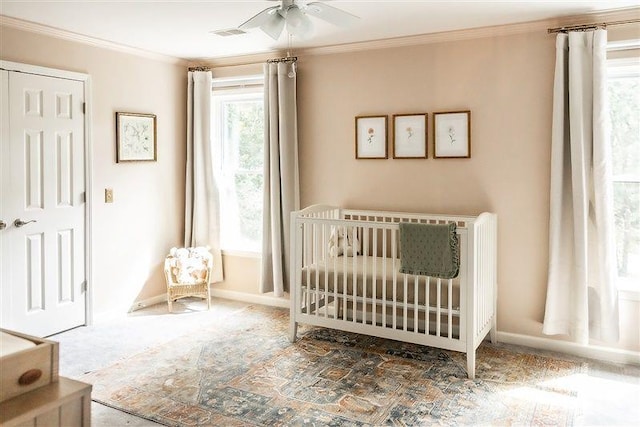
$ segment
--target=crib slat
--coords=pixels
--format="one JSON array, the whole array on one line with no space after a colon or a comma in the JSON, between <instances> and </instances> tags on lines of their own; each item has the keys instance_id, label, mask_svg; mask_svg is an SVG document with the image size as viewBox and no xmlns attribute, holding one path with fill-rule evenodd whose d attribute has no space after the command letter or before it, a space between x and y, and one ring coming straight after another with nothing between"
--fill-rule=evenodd
<instances>
[{"instance_id":1,"label":"crib slat","mask_svg":"<svg viewBox=\"0 0 640 427\"><path fill-rule=\"evenodd\" d=\"M305 310L306 314L310 314L309 310L310 304L310 294L311 272L307 267L306 272L306 279L307 277L306 284L307 284L305 292ZM312 237L310 232L311 228L310 224L305 224L305 238L311 239ZM309 253L305 251L305 256L307 259L305 264L309 264L313 260L308 259L310 255ZM308 247L313 249L313 242L311 241Z\"/></svg>"},{"instance_id":2,"label":"crib slat","mask_svg":"<svg viewBox=\"0 0 640 427\"><path fill-rule=\"evenodd\" d=\"M417 333L418 331L418 309L419 301L418 297L419 285L419 278L416 274L416 276L414 276L414 332Z\"/></svg>"},{"instance_id":3,"label":"crib slat","mask_svg":"<svg viewBox=\"0 0 640 427\"><path fill-rule=\"evenodd\" d=\"M367 278L368 258L369 254L368 250L369 246L369 228L363 228L363 255L362 288L362 295L363 299L362 306L362 324L367 324L367 304L366 300L367 292Z\"/></svg>"},{"instance_id":4,"label":"crib slat","mask_svg":"<svg viewBox=\"0 0 640 427\"><path fill-rule=\"evenodd\" d=\"M343 283L342 292L343 296L342 300L343 306L343 310L342 312L344 321L348 320L347 317L348 309L347 300L348 302L347 294L348 290L347 257L343 255L343 270L342 268L343 274ZM342 229L346 236L346 234L348 229L345 225Z\"/></svg>"},{"instance_id":5,"label":"crib slat","mask_svg":"<svg viewBox=\"0 0 640 427\"><path fill-rule=\"evenodd\" d=\"M387 279L386 281L387 273L387 265L386 261L387 251L387 230L383 230L383 252L382 250L383 256L383 276L384 280L382 282L382 298L383 302L382 307L382 327L386 327L386 311Z\"/></svg>"},{"instance_id":6,"label":"crib slat","mask_svg":"<svg viewBox=\"0 0 640 427\"><path fill-rule=\"evenodd\" d=\"M320 256L319 256L321 252L318 247L319 243L319 234L320 236L319 224L314 224L313 231L313 236L315 244L315 248L314 261L316 266L315 271L315 275L314 298L313 302L315 306L315 315L320 317L319 308L319 294L320 280L319 276L320 272Z\"/></svg>"},{"instance_id":7,"label":"crib slat","mask_svg":"<svg viewBox=\"0 0 640 427\"><path fill-rule=\"evenodd\" d=\"M441 295L441 280L439 277L437 280L437 290L436 313L436 336L440 336L441 332L441 302L442 304Z\"/></svg>"},{"instance_id":8,"label":"crib slat","mask_svg":"<svg viewBox=\"0 0 640 427\"><path fill-rule=\"evenodd\" d=\"M430 293L431 277L427 275L425 282L425 335L429 335L429 331L430 327L429 323L430 319Z\"/></svg>"},{"instance_id":9,"label":"crib slat","mask_svg":"<svg viewBox=\"0 0 640 427\"><path fill-rule=\"evenodd\" d=\"M392 302L393 302L392 323L393 329L397 329L397 273L398 269L396 265L397 259L397 234L395 229L391 229L392 239L392 253L393 275L393 279Z\"/></svg>"},{"instance_id":10,"label":"crib slat","mask_svg":"<svg viewBox=\"0 0 640 427\"><path fill-rule=\"evenodd\" d=\"M404 284L403 301L404 301L403 308L403 330L407 332L408 314L407 306L408 302L407 300L408 292L408 275L404 273L404 281L403 279Z\"/></svg>"},{"instance_id":11,"label":"crib slat","mask_svg":"<svg viewBox=\"0 0 640 427\"><path fill-rule=\"evenodd\" d=\"M352 257L353 261L352 286L352 297L353 295L352 304L352 322L357 323L357 294L358 276L357 272L358 272L357 266L358 264L356 256ZM352 229L355 237L356 230L355 226Z\"/></svg>"},{"instance_id":12,"label":"crib slat","mask_svg":"<svg viewBox=\"0 0 640 427\"><path fill-rule=\"evenodd\" d=\"M452 326L452 308L453 280L448 278L448 326L447 324L448 330L448 338L452 338L453 327Z\"/></svg>"},{"instance_id":13,"label":"crib slat","mask_svg":"<svg viewBox=\"0 0 640 427\"><path fill-rule=\"evenodd\" d=\"M373 264L372 279L372 315L371 324L376 325L377 294L377 279L378 275L377 268L377 264L375 261ZM373 254L372 254L374 261L378 255L377 240L378 242L378 232L374 228L372 237L373 239Z\"/></svg>"},{"instance_id":14,"label":"crib slat","mask_svg":"<svg viewBox=\"0 0 640 427\"><path fill-rule=\"evenodd\" d=\"M323 297L324 301L323 306L324 306L324 310L323 317L329 317L328 308L329 310L328 304L329 300L328 291L329 279L329 275L327 271L325 271L324 276L324 284ZM326 243L328 240L328 224L323 224L322 237L322 241L321 243L323 247L322 253L323 255L323 265L328 266L327 252L326 247Z\"/></svg>"}]
</instances>

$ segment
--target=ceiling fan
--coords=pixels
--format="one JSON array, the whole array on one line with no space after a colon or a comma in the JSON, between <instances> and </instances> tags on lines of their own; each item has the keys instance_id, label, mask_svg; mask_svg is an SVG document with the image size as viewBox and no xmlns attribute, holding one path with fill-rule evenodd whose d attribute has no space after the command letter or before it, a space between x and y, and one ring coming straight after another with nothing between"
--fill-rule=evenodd
<instances>
[{"instance_id":1,"label":"ceiling fan","mask_svg":"<svg viewBox=\"0 0 640 427\"><path fill-rule=\"evenodd\" d=\"M255 28L259 28L273 39L277 41L286 25L287 33L304 39L311 33L313 26L309 16L318 18L337 26L347 26L354 22L358 17L342 10L325 4L318 1L282 0L270 0L273 1L281 1L280 5L267 8L257 14L245 22L241 24L238 28L243 30Z\"/></svg>"}]
</instances>

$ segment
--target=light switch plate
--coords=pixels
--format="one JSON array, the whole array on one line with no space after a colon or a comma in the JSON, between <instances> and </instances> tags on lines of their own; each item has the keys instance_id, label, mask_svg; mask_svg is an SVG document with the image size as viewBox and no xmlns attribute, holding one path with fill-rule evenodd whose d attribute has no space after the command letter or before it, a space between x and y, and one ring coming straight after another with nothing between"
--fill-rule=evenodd
<instances>
[{"instance_id":1,"label":"light switch plate","mask_svg":"<svg viewBox=\"0 0 640 427\"><path fill-rule=\"evenodd\" d=\"M105 197L105 203L113 203L113 189L109 188L106 188L105 190L105 194L104 199Z\"/></svg>"}]
</instances>

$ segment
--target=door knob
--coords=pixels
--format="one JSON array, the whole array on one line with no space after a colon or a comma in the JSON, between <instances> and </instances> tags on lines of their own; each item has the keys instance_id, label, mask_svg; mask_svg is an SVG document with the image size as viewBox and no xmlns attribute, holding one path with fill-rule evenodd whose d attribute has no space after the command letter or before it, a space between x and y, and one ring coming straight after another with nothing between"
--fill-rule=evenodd
<instances>
[{"instance_id":1,"label":"door knob","mask_svg":"<svg viewBox=\"0 0 640 427\"><path fill-rule=\"evenodd\" d=\"M18 219L15 220L13 224L14 224L15 227L21 227L25 225L33 222L37 222L36 220L32 220L28 221L25 222L18 218Z\"/></svg>"},{"instance_id":2,"label":"door knob","mask_svg":"<svg viewBox=\"0 0 640 427\"><path fill-rule=\"evenodd\" d=\"M4 230L5 229L7 225L4 221L0 220L0 230Z\"/></svg>"}]
</instances>

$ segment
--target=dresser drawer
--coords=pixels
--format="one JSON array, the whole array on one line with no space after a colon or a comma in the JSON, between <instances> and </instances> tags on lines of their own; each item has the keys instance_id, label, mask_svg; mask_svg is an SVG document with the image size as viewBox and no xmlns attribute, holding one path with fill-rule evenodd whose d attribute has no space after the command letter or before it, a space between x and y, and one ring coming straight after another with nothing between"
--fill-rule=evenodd
<instances>
[{"instance_id":1,"label":"dresser drawer","mask_svg":"<svg viewBox=\"0 0 640 427\"><path fill-rule=\"evenodd\" d=\"M33 346L10 353L0 358L0 403L19 395L58 381L59 346L57 342L39 338L11 331L0 329L2 332L34 344Z\"/></svg>"}]
</instances>

